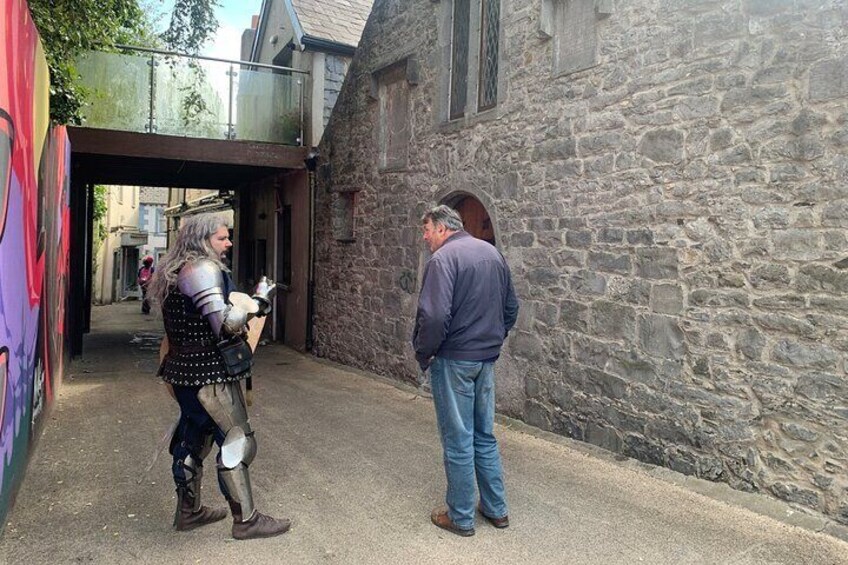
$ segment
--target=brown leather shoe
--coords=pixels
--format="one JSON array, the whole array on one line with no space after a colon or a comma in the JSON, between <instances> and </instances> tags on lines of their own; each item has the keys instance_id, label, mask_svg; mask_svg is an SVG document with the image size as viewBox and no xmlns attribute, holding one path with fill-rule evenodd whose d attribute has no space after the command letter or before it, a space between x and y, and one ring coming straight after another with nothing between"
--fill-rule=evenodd
<instances>
[{"instance_id":1,"label":"brown leather shoe","mask_svg":"<svg viewBox=\"0 0 848 565\"><path fill-rule=\"evenodd\" d=\"M178 531L189 531L199 527L219 521L223 519L227 516L227 512L223 508L213 509L206 506L201 506L199 511L193 512L189 509L179 509L175 518L174 528Z\"/></svg>"},{"instance_id":2,"label":"brown leather shoe","mask_svg":"<svg viewBox=\"0 0 848 565\"><path fill-rule=\"evenodd\" d=\"M253 516L245 521L234 521L232 528L232 534L235 539L242 540L273 537L287 532L291 526L291 521L285 518L277 519L254 511Z\"/></svg>"},{"instance_id":3,"label":"brown leather shoe","mask_svg":"<svg viewBox=\"0 0 848 565\"><path fill-rule=\"evenodd\" d=\"M500 518L495 518L488 516L483 512L482 508L478 506L478 510L483 517L493 526L497 528L502 529L509 527L509 519L508 514Z\"/></svg>"},{"instance_id":4,"label":"brown leather shoe","mask_svg":"<svg viewBox=\"0 0 848 565\"><path fill-rule=\"evenodd\" d=\"M474 528L464 529L457 526L449 517L447 508L443 507L438 507L433 510L431 514L431 522L438 527L460 536L467 537L473 536L475 532Z\"/></svg>"}]
</instances>

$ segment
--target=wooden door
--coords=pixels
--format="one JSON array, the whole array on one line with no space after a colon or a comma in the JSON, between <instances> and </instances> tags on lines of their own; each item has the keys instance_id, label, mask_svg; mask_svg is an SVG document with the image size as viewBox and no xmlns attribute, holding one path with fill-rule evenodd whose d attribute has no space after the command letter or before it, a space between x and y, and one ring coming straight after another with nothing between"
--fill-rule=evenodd
<instances>
[{"instance_id":1,"label":"wooden door","mask_svg":"<svg viewBox=\"0 0 848 565\"><path fill-rule=\"evenodd\" d=\"M495 246L495 236L491 220L488 213L480 201L471 196L466 196L455 205L455 208L460 215L464 223L465 231L477 238L488 242Z\"/></svg>"}]
</instances>

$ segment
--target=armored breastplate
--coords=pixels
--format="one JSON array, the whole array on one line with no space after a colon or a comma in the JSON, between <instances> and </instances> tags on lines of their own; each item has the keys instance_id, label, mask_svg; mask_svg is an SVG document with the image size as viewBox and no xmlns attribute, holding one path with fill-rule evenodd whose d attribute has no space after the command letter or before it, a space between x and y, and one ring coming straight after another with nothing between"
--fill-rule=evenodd
<instances>
[{"instance_id":1,"label":"armored breastplate","mask_svg":"<svg viewBox=\"0 0 848 565\"><path fill-rule=\"evenodd\" d=\"M162 310L165 328L169 343L169 350L160 368L159 374L165 381L178 386L200 386L241 380L251 375L249 371L235 377L228 376L216 346L216 338L209 323L204 319L194 306L190 299L173 286L164 302Z\"/></svg>"}]
</instances>

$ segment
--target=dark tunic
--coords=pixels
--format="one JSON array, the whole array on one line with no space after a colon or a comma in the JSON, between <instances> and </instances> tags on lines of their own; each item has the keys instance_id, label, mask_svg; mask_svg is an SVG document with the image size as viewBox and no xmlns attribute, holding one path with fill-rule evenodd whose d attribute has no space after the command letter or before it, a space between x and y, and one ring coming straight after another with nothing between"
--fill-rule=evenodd
<instances>
[{"instance_id":1,"label":"dark tunic","mask_svg":"<svg viewBox=\"0 0 848 565\"><path fill-rule=\"evenodd\" d=\"M199 386L238 381L250 376L250 370L235 376L228 375L215 345L217 340L208 321L204 319L189 297L184 295L174 286L170 291L162 307L165 329L169 344L169 351L162 363L159 373L163 380L176 386ZM224 295L228 296L232 285L226 273Z\"/></svg>"}]
</instances>

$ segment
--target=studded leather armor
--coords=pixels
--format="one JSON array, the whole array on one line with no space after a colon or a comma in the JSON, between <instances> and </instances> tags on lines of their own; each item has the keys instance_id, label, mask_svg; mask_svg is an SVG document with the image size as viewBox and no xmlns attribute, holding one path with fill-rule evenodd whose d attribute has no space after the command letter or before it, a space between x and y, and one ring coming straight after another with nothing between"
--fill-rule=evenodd
<instances>
[{"instance_id":1,"label":"studded leather armor","mask_svg":"<svg viewBox=\"0 0 848 565\"><path fill-rule=\"evenodd\" d=\"M160 367L160 374L164 381L179 386L200 386L238 381L250 377L250 370L233 377L227 374L216 345L219 340L210 322L201 312L190 297L184 294L176 284L171 289L162 307L165 329L170 347Z\"/></svg>"}]
</instances>

